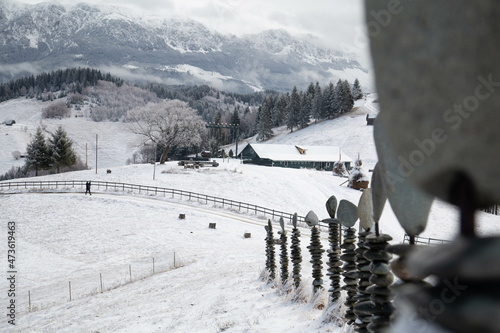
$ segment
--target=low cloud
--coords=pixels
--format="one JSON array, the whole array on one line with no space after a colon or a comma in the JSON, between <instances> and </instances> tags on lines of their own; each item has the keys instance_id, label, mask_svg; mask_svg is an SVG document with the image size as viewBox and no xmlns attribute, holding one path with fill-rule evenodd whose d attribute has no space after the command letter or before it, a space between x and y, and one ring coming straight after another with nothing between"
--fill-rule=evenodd
<instances>
[{"instance_id":1,"label":"low cloud","mask_svg":"<svg viewBox=\"0 0 500 333\"><path fill-rule=\"evenodd\" d=\"M11 64L0 64L0 72L3 80L7 79L12 78L21 74L24 75L37 74L43 72L42 67L35 63L21 62L23 63Z\"/></svg>"}]
</instances>

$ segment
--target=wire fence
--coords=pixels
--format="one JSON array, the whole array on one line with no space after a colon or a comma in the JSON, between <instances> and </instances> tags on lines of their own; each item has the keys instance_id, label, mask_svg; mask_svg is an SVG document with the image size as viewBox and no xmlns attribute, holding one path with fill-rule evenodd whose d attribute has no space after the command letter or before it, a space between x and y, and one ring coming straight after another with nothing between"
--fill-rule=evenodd
<instances>
[{"instance_id":1,"label":"wire fence","mask_svg":"<svg viewBox=\"0 0 500 333\"><path fill-rule=\"evenodd\" d=\"M425 245L429 246L449 243L452 241L447 240L432 238L428 238L417 236L415 236L415 245ZM406 234L405 233L403 241L403 244L410 244L410 236Z\"/></svg>"},{"instance_id":2,"label":"wire fence","mask_svg":"<svg viewBox=\"0 0 500 333\"><path fill-rule=\"evenodd\" d=\"M494 205L489 207L481 209L484 212L495 215L500 215L500 205Z\"/></svg>"},{"instance_id":3,"label":"wire fence","mask_svg":"<svg viewBox=\"0 0 500 333\"><path fill-rule=\"evenodd\" d=\"M71 272L68 276L60 277L51 277L50 282L45 283L38 281L32 285L28 282L24 281L20 281L16 298L16 308L19 309L19 313L35 312L56 305L98 295L155 275L183 267L186 263L174 252L169 255L164 255L153 258L148 258L141 261L136 261L130 264L112 265L98 271L81 271Z\"/></svg>"},{"instance_id":4,"label":"wire fence","mask_svg":"<svg viewBox=\"0 0 500 333\"><path fill-rule=\"evenodd\" d=\"M252 204L209 195L169 188L114 182L92 181L92 191L97 191L120 192L128 194L136 194L150 196L167 197L173 199L195 201L201 204L211 204L216 207L227 209L238 212L251 214L266 219L276 220L283 216L284 221L292 222L293 214ZM78 189L85 190L86 181L73 180L67 181L36 181L14 182L0 182L0 191L12 191L16 192L23 191L36 191L45 192L49 189L63 192ZM299 215L296 220L300 223L305 223L305 218ZM320 226L328 228L328 224L320 221Z\"/></svg>"}]
</instances>

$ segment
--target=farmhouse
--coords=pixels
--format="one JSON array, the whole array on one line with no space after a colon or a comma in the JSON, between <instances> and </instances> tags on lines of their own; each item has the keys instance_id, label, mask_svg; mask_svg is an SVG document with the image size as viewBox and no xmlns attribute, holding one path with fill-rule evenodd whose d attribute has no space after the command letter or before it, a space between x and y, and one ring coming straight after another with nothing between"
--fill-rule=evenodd
<instances>
[{"instance_id":1,"label":"farmhouse","mask_svg":"<svg viewBox=\"0 0 500 333\"><path fill-rule=\"evenodd\" d=\"M346 169L350 169L352 163L352 159L343 153L339 147L333 146L303 146L272 144L257 144L253 143L247 145L238 156L246 163L268 166L295 168L313 168L319 170L333 171L333 163L340 160L345 163Z\"/></svg>"}]
</instances>

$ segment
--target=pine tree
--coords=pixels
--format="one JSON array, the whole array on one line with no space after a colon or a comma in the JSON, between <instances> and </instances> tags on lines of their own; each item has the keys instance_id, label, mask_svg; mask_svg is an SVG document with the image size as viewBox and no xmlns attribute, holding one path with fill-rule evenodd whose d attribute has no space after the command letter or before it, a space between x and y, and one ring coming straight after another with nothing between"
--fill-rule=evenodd
<instances>
[{"instance_id":1,"label":"pine tree","mask_svg":"<svg viewBox=\"0 0 500 333\"><path fill-rule=\"evenodd\" d=\"M273 133L272 127L271 112L271 104L269 100L270 99L266 99L263 104L260 111L260 116L258 126L258 133L257 140L261 141L266 140L272 137Z\"/></svg>"},{"instance_id":2,"label":"pine tree","mask_svg":"<svg viewBox=\"0 0 500 333\"><path fill-rule=\"evenodd\" d=\"M282 95L278 96L271 114L272 118L273 126L276 127L281 126L285 124L287 119L287 109L289 102L289 94L280 94Z\"/></svg>"},{"instance_id":3,"label":"pine tree","mask_svg":"<svg viewBox=\"0 0 500 333\"><path fill-rule=\"evenodd\" d=\"M312 103L313 98L314 100L315 92L315 87L313 83L311 82L307 89L306 93L310 98Z\"/></svg>"},{"instance_id":4,"label":"pine tree","mask_svg":"<svg viewBox=\"0 0 500 333\"><path fill-rule=\"evenodd\" d=\"M322 119L322 112L321 112L323 104L323 96L321 88L319 84L319 82L317 82L315 86L315 91L311 109L312 116L315 120L316 121Z\"/></svg>"},{"instance_id":5,"label":"pine tree","mask_svg":"<svg viewBox=\"0 0 500 333\"><path fill-rule=\"evenodd\" d=\"M341 112L343 113L351 111L353 107L354 103L354 98L350 88L350 85L347 80L346 80L342 82L342 93Z\"/></svg>"},{"instance_id":6,"label":"pine tree","mask_svg":"<svg viewBox=\"0 0 500 333\"><path fill-rule=\"evenodd\" d=\"M335 117L334 101L335 95L335 87L334 85L331 81L328 86L324 88L323 107L323 115L326 119L327 116L330 119L334 117Z\"/></svg>"},{"instance_id":7,"label":"pine tree","mask_svg":"<svg viewBox=\"0 0 500 333\"><path fill-rule=\"evenodd\" d=\"M30 169L35 170L35 175L38 176L38 170L48 169L50 166L50 157L49 150L47 146L45 138L42 131L39 126L35 135L32 141L28 144L27 148L26 167Z\"/></svg>"},{"instance_id":8,"label":"pine tree","mask_svg":"<svg viewBox=\"0 0 500 333\"><path fill-rule=\"evenodd\" d=\"M260 123L262 116L262 105L258 107L253 128L253 131L251 132L258 134L260 129Z\"/></svg>"},{"instance_id":9,"label":"pine tree","mask_svg":"<svg viewBox=\"0 0 500 333\"><path fill-rule=\"evenodd\" d=\"M69 137L68 139L67 133L63 130L62 126L58 126L60 127L53 133L51 138L49 139L49 143L48 147L51 161L51 165L57 169L57 173L61 172L60 171L60 167L68 167L76 164L77 159L76 154L72 148L73 142Z\"/></svg>"},{"instance_id":10,"label":"pine tree","mask_svg":"<svg viewBox=\"0 0 500 333\"><path fill-rule=\"evenodd\" d=\"M362 98L363 96L363 94L360 85L359 80L356 78L353 85L352 90L352 94L354 98L354 100L358 100Z\"/></svg>"},{"instance_id":11,"label":"pine tree","mask_svg":"<svg viewBox=\"0 0 500 333\"><path fill-rule=\"evenodd\" d=\"M299 124L300 128L304 128L308 126L310 119L311 115L312 101L310 97L307 93L301 93L301 105L299 117Z\"/></svg>"},{"instance_id":12,"label":"pine tree","mask_svg":"<svg viewBox=\"0 0 500 333\"><path fill-rule=\"evenodd\" d=\"M342 109L343 91L343 87L342 80L339 79L339 80L336 85L334 90L334 94L332 102L332 112L336 115L340 114Z\"/></svg>"},{"instance_id":13,"label":"pine tree","mask_svg":"<svg viewBox=\"0 0 500 333\"><path fill-rule=\"evenodd\" d=\"M290 102L288 108L287 128L289 128L293 133L293 128L298 126L299 122L300 109L301 105L300 96L297 91L297 87L295 85L294 87L291 95Z\"/></svg>"}]
</instances>

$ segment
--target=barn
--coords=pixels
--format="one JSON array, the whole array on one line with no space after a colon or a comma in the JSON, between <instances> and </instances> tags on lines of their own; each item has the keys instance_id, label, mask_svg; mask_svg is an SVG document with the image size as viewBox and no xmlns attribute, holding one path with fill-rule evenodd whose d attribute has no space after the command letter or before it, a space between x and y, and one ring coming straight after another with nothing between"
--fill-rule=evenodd
<instances>
[{"instance_id":1,"label":"barn","mask_svg":"<svg viewBox=\"0 0 500 333\"><path fill-rule=\"evenodd\" d=\"M346 169L350 170L353 160L343 153L339 147L333 146L305 146L274 144L257 144L253 143L247 145L238 156L244 163L248 163L267 166L295 168L312 168L320 170L332 171L334 163L340 160L345 163Z\"/></svg>"}]
</instances>

